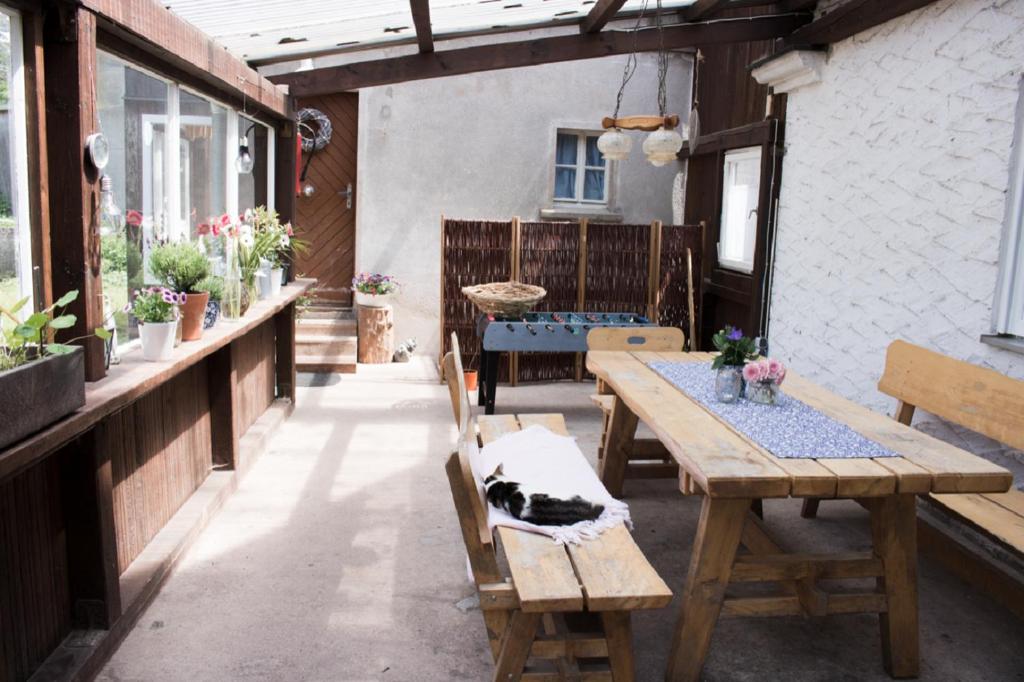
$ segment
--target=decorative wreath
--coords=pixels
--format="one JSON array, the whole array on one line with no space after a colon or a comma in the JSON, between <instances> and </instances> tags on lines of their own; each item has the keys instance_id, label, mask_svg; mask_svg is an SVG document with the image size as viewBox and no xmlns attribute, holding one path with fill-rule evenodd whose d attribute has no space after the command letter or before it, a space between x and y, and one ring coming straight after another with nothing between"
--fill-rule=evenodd
<instances>
[{"instance_id":1,"label":"decorative wreath","mask_svg":"<svg viewBox=\"0 0 1024 682\"><path fill-rule=\"evenodd\" d=\"M298 113L298 126L303 152L319 151L329 144L332 134L332 126L330 121L324 113L314 108L303 108Z\"/></svg>"}]
</instances>

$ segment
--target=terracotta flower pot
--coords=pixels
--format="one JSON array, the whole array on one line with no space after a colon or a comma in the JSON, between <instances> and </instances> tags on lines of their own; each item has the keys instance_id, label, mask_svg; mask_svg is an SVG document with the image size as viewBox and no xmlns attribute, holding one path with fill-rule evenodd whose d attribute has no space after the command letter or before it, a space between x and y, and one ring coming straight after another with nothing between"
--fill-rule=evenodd
<instances>
[{"instance_id":1,"label":"terracotta flower pot","mask_svg":"<svg viewBox=\"0 0 1024 682\"><path fill-rule=\"evenodd\" d=\"M198 340L202 335L206 309L209 298L209 292L191 293L187 294L185 303L181 306L182 320L182 341L189 341Z\"/></svg>"},{"instance_id":2,"label":"terracotta flower pot","mask_svg":"<svg viewBox=\"0 0 1024 682\"><path fill-rule=\"evenodd\" d=\"M465 370L464 375L467 391L475 391L478 387L478 372L475 370Z\"/></svg>"}]
</instances>

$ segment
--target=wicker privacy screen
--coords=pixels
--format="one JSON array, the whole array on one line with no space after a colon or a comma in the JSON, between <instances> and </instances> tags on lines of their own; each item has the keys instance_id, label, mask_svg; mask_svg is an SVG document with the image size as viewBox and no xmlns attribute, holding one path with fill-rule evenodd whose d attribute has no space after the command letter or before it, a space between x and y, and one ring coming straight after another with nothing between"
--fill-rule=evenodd
<instances>
[{"instance_id":1,"label":"wicker privacy screen","mask_svg":"<svg viewBox=\"0 0 1024 682\"><path fill-rule=\"evenodd\" d=\"M692 253L695 302L699 303L701 226L663 226L660 222L644 225L569 222L474 221L443 219L441 278L443 352L450 350L449 336L453 330L458 334L466 369L477 369L479 360L479 342L474 325L478 311L461 292L462 286L513 279L545 288L548 296L534 309L540 311L615 311L640 313L663 325L680 327L690 336L687 275L687 247ZM499 373L499 381L582 379L582 358L572 353L513 353Z\"/></svg>"}]
</instances>

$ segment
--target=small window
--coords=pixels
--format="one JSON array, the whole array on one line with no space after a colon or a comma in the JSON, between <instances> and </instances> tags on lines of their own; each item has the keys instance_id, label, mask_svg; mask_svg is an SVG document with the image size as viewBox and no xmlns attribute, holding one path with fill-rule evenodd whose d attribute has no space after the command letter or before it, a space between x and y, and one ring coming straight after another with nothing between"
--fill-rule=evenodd
<instances>
[{"instance_id":1,"label":"small window","mask_svg":"<svg viewBox=\"0 0 1024 682\"><path fill-rule=\"evenodd\" d=\"M554 190L554 199L559 202L565 202L595 204L607 204L608 174L605 161L597 147L598 134L558 131L556 140Z\"/></svg>"},{"instance_id":2,"label":"small window","mask_svg":"<svg viewBox=\"0 0 1024 682\"><path fill-rule=\"evenodd\" d=\"M995 329L997 333L1024 337L1024 79L1020 79L1015 134L1012 149L1005 221L1000 259L999 283L995 304Z\"/></svg>"},{"instance_id":3,"label":"small window","mask_svg":"<svg viewBox=\"0 0 1024 682\"><path fill-rule=\"evenodd\" d=\"M721 219L718 247L718 260L722 267L747 273L752 273L756 239L757 217L760 185L761 147L750 147L726 152L724 162Z\"/></svg>"}]
</instances>

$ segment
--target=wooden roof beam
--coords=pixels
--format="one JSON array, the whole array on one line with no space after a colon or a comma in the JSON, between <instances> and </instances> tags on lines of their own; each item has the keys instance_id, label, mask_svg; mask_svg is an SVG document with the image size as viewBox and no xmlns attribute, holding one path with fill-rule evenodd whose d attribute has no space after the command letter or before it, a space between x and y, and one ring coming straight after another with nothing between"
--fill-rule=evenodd
<instances>
[{"instance_id":1,"label":"wooden roof beam","mask_svg":"<svg viewBox=\"0 0 1024 682\"><path fill-rule=\"evenodd\" d=\"M366 87L484 71L593 58L630 53L634 47L633 31L603 31L598 33L560 36L447 50L437 52L358 62L273 76L271 82L290 85L290 94L301 97L336 93ZM683 49L704 45L777 39L790 34L811 19L810 15L787 13L746 18L722 19L711 22L673 25L664 28L664 44L667 49ZM638 51L655 51L659 49L659 35L655 29L642 29L635 38Z\"/></svg>"},{"instance_id":2,"label":"wooden roof beam","mask_svg":"<svg viewBox=\"0 0 1024 682\"><path fill-rule=\"evenodd\" d=\"M849 0L819 18L795 31L784 40L788 46L810 46L831 44L930 4L935 0Z\"/></svg>"},{"instance_id":3,"label":"wooden roof beam","mask_svg":"<svg viewBox=\"0 0 1024 682\"><path fill-rule=\"evenodd\" d=\"M598 0L591 9L589 13L583 18L580 24L580 32L585 34L599 32L614 16L624 4L626 0Z\"/></svg>"},{"instance_id":4,"label":"wooden roof beam","mask_svg":"<svg viewBox=\"0 0 1024 682\"><path fill-rule=\"evenodd\" d=\"M429 0L410 0L410 6L416 33L417 41L420 53L432 53L434 50L434 44L430 19Z\"/></svg>"},{"instance_id":5,"label":"wooden roof beam","mask_svg":"<svg viewBox=\"0 0 1024 682\"><path fill-rule=\"evenodd\" d=\"M714 13L730 4L729 0L696 0L693 4L681 10L680 13L685 21L694 21L702 19Z\"/></svg>"}]
</instances>

